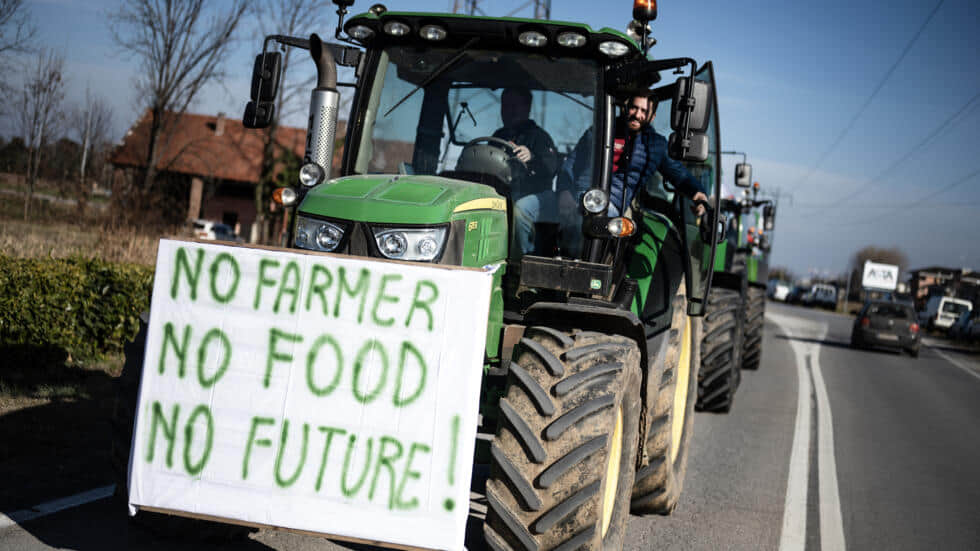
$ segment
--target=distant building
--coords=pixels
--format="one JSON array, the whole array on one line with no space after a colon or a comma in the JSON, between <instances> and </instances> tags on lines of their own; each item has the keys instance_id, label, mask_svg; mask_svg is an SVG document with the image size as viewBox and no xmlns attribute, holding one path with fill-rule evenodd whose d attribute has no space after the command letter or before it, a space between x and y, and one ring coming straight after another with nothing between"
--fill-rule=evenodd
<instances>
[{"instance_id":1,"label":"distant building","mask_svg":"<svg viewBox=\"0 0 980 551\"><path fill-rule=\"evenodd\" d=\"M245 128L240 120L211 115L187 114L178 116L171 113L176 119L169 124L169 130L161 139L161 151L157 167L161 175L174 181L188 183L187 219L205 218L240 227L241 236L248 237L256 216L254 189L260 178L263 141L263 130ZM122 142L111 154L110 161L118 173L145 169L151 118L148 110L127 133ZM374 154L369 168L371 172L398 173L397 159L411 158L413 143L379 140L373 140ZM275 139L280 146L302 158L305 153L306 129L280 126ZM334 153L333 175L338 175L343 148L337 147ZM346 134L346 121L338 121L337 136L340 141Z\"/></svg>"},{"instance_id":2,"label":"distant building","mask_svg":"<svg viewBox=\"0 0 980 551\"><path fill-rule=\"evenodd\" d=\"M909 288L917 308L924 308L925 304L929 297L935 295L956 297L972 301L976 309L980 304L980 273L964 268L928 267L910 271Z\"/></svg>"},{"instance_id":3,"label":"distant building","mask_svg":"<svg viewBox=\"0 0 980 551\"><path fill-rule=\"evenodd\" d=\"M178 116L171 113L176 119L168 122L168 129L160 139L160 152L157 167L161 177L169 177L171 182L188 182L187 219L203 218L222 222L234 227L238 225L245 237L256 217L254 189L259 180L261 169L263 141L262 131L244 128L240 120L226 118L222 115L185 114ZM111 153L110 160L118 175L125 171L138 171L145 168L151 118L149 109L124 136L122 143ZM277 141L280 146L302 157L305 151L306 129L281 126L277 132Z\"/></svg>"}]
</instances>

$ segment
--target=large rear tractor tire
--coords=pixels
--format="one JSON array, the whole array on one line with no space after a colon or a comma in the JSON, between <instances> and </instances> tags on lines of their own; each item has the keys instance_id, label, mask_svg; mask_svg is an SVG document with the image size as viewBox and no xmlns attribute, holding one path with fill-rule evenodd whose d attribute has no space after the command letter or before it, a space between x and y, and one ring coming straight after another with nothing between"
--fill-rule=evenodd
<instances>
[{"instance_id":1,"label":"large rear tractor tire","mask_svg":"<svg viewBox=\"0 0 980 551\"><path fill-rule=\"evenodd\" d=\"M742 368L749 370L758 370L761 360L765 304L765 289L749 286L747 295L745 311L745 327L742 363Z\"/></svg>"},{"instance_id":2,"label":"large rear tractor tire","mask_svg":"<svg viewBox=\"0 0 980 551\"><path fill-rule=\"evenodd\" d=\"M704 319L704 329L701 344L701 364L698 376L698 391L696 409L709 412L726 413L730 411L741 376L740 365L742 342L742 300L740 294L734 290L716 287L711 289L708 297L707 312Z\"/></svg>"},{"instance_id":3,"label":"large rear tractor tire","mask_svg":"<svg viewBox=\"0 0 980 551\"><path fill-rule=\"evenodd\" d=\"M672 321L669 331L662 375L659 381L648 381L646 401L648 416L651 420L647 432L643 457L635 478L631 508L634 513L670 514L676 506L682 491L693 427L693 414L697 391L702 325L702 318L686 316L685 286L682 282L672 302Z\"/></svg>"},{"instance_id":4,"label":"large rear tractor tire","mask_svg":"<svg viewBox=\"0 0 980 551\"><path fill-rule=\"evenodd\" d=\"M123 370L116 382L116 391L110 423L111 428L110 459L116 484L114 498L122 512L128 501L128 467L145 350L147 333L148 313L140 315L139 332L133 341L124 346L125 360ZM194 541L216 542L243 539L253 530L241 526L181 517L140 510L135 517L130 517L133 523L161 538Z\"/></svg>"},{"instance_id":5,"label":"large rear tractor tire","mask_svg":"<svg viewBox=\"0 0 980 551\"><path fill-rule=\"evenodd\" d=\"M500 399L500 421L491 449L491 470L486 489L488 509L484 531L488 547L496 551L593 550L619 550L623 546L639 441L641 371L639 351L634 341L624 337L587 332L566 333L545 327L528 327L511 364L505 395Z\"/></svg>"}]
</instances>

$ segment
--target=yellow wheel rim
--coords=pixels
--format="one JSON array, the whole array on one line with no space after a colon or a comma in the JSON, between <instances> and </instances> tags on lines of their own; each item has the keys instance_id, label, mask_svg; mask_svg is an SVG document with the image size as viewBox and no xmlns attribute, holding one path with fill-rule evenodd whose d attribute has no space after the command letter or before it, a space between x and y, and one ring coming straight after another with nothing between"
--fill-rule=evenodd
<instances>
[{"instance_id":1,"label":"yellow wheel rim","mask_svg":"<svg viewBox=\"0 0 980 551\"><path fill-rule=\"evenodd\" d=\"M680 352L676 369L676 378L672 417L671 463L675 461L678 454L686 416L686 407L688 396L688 389L690 377L691 346L690 331L691 322L689 317L685 317L685 324L681 339Z\"/></svg>"},{"instance_id":2,"label":"yellow wheel rim","mask_svg":"<svg viewBox=\"0 0 980 551\"><path fill-rule=\"evenodd\" d=\"M611 521L617 494L622 448L622 430L623 426L622 417L622 410L620 406L617 410L615 427L612 435L612 439L606 473L606 483L602 506L602 526L601 537L605 537Z\"/></svg>"}]
</instances>

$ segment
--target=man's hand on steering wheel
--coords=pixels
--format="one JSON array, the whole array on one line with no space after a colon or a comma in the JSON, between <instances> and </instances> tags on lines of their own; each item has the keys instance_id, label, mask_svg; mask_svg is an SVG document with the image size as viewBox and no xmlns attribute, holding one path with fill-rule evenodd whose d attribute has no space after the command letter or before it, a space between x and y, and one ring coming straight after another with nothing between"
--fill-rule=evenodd
<instances>
[{"instance_id":1,"label":"man's hand on steering wheel","mask_svg":"<svg viewBox=\"0 0 980 551\"><path fill-rule=\"evenodd\" d=\"M512 141L510 142L513 146L512 152L514 157L526 165L532 159L532 155L528 147L523 145L518 145Z\"/></svg>"}]
</instances>

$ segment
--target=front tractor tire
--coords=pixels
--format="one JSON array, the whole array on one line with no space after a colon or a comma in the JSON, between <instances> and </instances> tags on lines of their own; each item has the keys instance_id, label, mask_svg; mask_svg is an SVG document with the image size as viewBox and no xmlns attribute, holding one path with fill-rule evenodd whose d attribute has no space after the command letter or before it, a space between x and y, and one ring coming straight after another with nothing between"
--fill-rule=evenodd
<instances>
[{"instance_id":1,"label":"front tractor tire","mask_svg":"<svg viewBox=\"0 0 980 551\"><path fill-rule=\"evenodd\" d=\"M491 470L486 489L488 509L484 531L488 547L496 551L593 550L618 550L623 547L639 439L641 374L639 349L633 340L620 336L588 332L568 333L545 327L528 327L511 363L506 392L500 401L500 421L491 449Z\"/></svg>"},{"instance_id":2,"label":"front tractor tire","mask_svg":"<svg viewBox=\"0 0 980 551\"><path fill-rule=\"evenodd\" d=\"M672 513L677 504L682 491L693 428L693 414L696 399L701 340L702 318L687 316L683 281L672 301L672 319L667 340L662 376L647 381L646 406L649 422L642 461L635 477L631 508L632 512L640 514L654 513L666 515Z\"/></svg>"},{"instance_id":3,"label":"front tractor tire","mask_svg":"<svg viewBox=\"0 0 980 551\"><path fill-rule=\"evenodd\" d=\"M749 286L745 307L744 330L744 341L742 355L742 368L749 370L758 370L761 361L765 303L765 289Z\"/></svg>"},{"instance_id":4,"label":"front tractor tire","mask_svg":"<svg viewBox=\"0 0 980 551\"><path fill-rule=\"evenodd\" d=\"M708 412L725 413L730 411L741 376L740 366L742 342L742 325L741 296L736 290L714 287L709 294L701 347L701 364L698 376L698 396L695 409Z\"/></svg>"}]
</instances>

